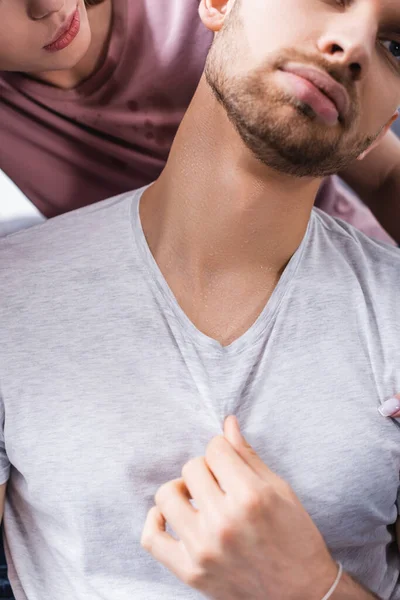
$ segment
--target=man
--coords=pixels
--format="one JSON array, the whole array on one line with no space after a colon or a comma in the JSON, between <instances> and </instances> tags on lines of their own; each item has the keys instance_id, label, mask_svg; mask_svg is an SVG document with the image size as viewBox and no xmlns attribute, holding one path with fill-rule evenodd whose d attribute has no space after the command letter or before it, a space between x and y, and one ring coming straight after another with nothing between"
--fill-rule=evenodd
<instances>
[{"instance_id":1,"label":"man","mask_svg":"<svg viewBox=\"0 0 400 600\"><path fill-rule=\"evenodd\" d=\"M395 534L399 488L400 452L398 424L384 415L398 412L400 308L398 297L400 257L397 249L378 244L351 227L312 208L321 179L372 150L390 126L400 102L399 44L400 6L388 0L356 0L347 4L322 0L202 0L201 19L216 36L201 84L181 125L163 175L149 187L61 217L0 242L0 373L3 421L0 469L5 499L4 524L10 577L17 600L101 599L268 599L398 600L399 554ZM238 418L245 443L232 415Z\"/></svg>"},{"instance_id":2,"label":"man","mask_svg":"<svg viewBox=\"0 0 400 600\"><path fill-rule=\"evenodd\" d=\"M148 0L16 0L0 3L0 121L2 125L0 145L0 167L47 218L150 183L161 173L180 122L198 84L213 36L196 17L199 0L182 0L171 2ZM400 242L400 141L390 133L384 143L360 168L353 163L342 174L380 220L382 228L366 208L331 178L326 181L317 199L320 208L353 224L366 233L384 241L393 242L384 229Z\"/></svg>"}]
</instances>

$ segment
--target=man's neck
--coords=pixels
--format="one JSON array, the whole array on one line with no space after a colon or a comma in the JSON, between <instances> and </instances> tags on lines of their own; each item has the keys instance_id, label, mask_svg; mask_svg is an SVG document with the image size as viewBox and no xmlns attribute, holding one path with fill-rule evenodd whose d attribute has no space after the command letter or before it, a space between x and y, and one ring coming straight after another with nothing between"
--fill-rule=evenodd
<instances>
[{"instance_id":1,"label":"man's neck","mask_svg":"<svg viewBox=\"0 0 400 600\"><path fill-rule=\"evenodd\" d=\"M91 30L91 42L88 51L75 67L66 70L37 73L31 76L55 87L63 89L72 89L78 86L82 82L90 77L99 67L103 61L107 52L112 22L112 0L105 0L104 2L88 9L88 18Z\"/></svg>"},{"instance_id":2,"label":"man's neck","mask_svg":"<svg viewBox=\"0 0 400 600\"><path fill-rule=\"evenodd\" d=\"M161 271L181 308L198 329L224 346L229 345L248 330L263 310L288 262L299 246L305 234L313 204L320 182L316 180L290 178L267 168L254 158L241 141L222 108L215 99L203 78L175 139L166 168L156 183L149 187L143 195L140 206L141 223L150 249Z\"/></svg>"},{"instance_id":3,"label":"man's neck","mask_svg":"<svg viewBox=\"0 0 400 600\"><path fill-rule=\"evenodd\" d=\"M297 179L273 171L255 159L244 145L203 78L175 139L166 168L156 183L145 192L141 205L141 217L146 236L157 261L162 262L166 256L174 256L185 265L185 271L190 272L194 279L201 278L206 273L219 273L229 270L244 271L261 270L279 275L303 239L320 181L313 179Z\"/></svg>"}]
</instances>

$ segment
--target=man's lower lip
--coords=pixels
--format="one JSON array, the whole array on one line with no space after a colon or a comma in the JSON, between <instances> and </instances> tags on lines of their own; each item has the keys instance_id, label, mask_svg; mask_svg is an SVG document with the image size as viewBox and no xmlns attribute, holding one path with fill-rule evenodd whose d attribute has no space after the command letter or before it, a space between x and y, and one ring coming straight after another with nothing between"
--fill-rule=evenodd
<instances>
[{"instance_id":1,"label":"man's lower lip","mask_svg":"<svg viewBox=\"0 0 400 600\"><path fill-rule=\"evenodd\" d=\"M337 124L340 116L337 108L333 101L331 100L312 83L310 81L292 73L284 71L278 71L283 87L298 100L312 109L318 119L327 125L332 126Z\"/></svg>"},{"instance_id":2,"label":"man's lower lip","mask_svg":"<svg viewBox=\"0 0 400 600\"><path fill-rule=\"evenodd\" d=\"M79 9L77 9L73 17L69 30L65 33L57 40L51 44L44 47L45 50L49 52L56 52L62 50L70 45L75 38L78 34L80 29L80 18Z\"/></svg>"}]
</instances>

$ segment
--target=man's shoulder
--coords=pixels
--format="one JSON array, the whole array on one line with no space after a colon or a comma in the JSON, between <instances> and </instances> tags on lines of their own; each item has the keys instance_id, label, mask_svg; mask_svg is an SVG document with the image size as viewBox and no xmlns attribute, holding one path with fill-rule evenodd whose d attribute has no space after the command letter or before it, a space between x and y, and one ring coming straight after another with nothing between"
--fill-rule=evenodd
<instances>
[{"instance_id":1,"label":"man's shoulder","mask_svg":"<svg viewBox=\"0 0 400 600\"><path fill-rule=\"evenodd\" d=\"M3 289L6 281L13 281L21 283L23 279L42 276L50 278L54 272L73 270L79 265L89 262L103 253L107 253L120 244L125 234L126 239L132 236L131 212L136 196L136 192L129 192L92 205L67 213L25 230L14 233L0 240L0 284Z\"/></svg>"},{"instance_id":2,"label":"man's shoulder","mask_svg":"<svg viewBox=\"0 0 400 600\"><path fill-rule=\"evenodd\" d=\"M400 248L374 239L366 235L353 226L338 218L332 217L320 210L315 208L313 212L313 221L319 242L318 246L321 256L327 261L332 260L336 265L339 260L344 262L359 281L364 280L378 284L385 284L388 292L392 289L394 293L400 282Z\"/></svg>"},{"instance_id":3,"label":"man's shoulder","mask_svg":"<svg viewBox=\"0 0 400 600\"><path fill-rule=\"evenodd\" d=\"M393 245L373 238L359 230L354 226L339 218L331 216L318 208L313 208L313 217L319 229L325 229L330 235L334 245L339 244L342 249L347 249L353 251L357 248L359 252L364 252L369 259L374 260L384 260L389 257L393 260L400 260L400 255L399 248Z\"/></svg>"}]
</instances>

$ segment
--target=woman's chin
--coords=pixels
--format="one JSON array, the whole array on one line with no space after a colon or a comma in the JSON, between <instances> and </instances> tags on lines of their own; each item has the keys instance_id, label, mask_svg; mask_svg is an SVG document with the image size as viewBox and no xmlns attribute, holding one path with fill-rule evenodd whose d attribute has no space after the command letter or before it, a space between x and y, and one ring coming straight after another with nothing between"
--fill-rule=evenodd
<instances>
[{"instance_id":1,"label":"woman's chin","mask_svg":"<svg viewBox=\"0 0 400 600\"><path fill-rule=\"evenodd\" d=\"M76 39L72 42L70 46L61 50L51 53L44 57L43 64L39 71L55 71L68 70L72 69L78 65L80 61L84 58L90 46L91 38L90 28L88 27L80 31L80 32Z\"/></svg>"}]
</instances>

